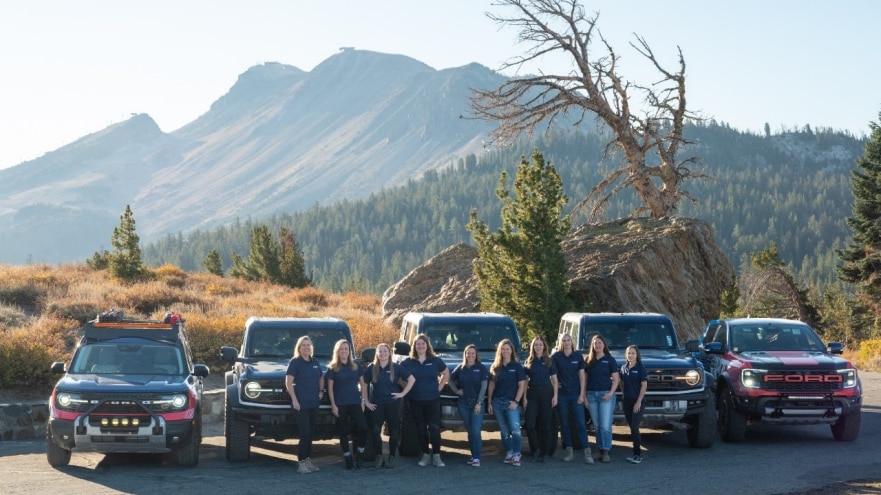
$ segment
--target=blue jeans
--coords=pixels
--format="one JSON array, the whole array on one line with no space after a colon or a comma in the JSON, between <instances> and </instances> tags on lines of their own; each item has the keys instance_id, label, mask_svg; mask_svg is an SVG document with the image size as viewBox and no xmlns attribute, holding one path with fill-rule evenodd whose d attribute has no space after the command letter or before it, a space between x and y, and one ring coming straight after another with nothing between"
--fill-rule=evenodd
<instances>
[{"instance_id":1,"label":"blue jeans","mask_svg":"<svg viewBox=\"0 0 881 495\"><path fill-rule=\"evenodd\" d=\"M598 449L606 451L611 450L612 440L612 426L614 409L616 400L614 395L607 401L603 401L603 397L609 391L587 391L587 398L590 412L596 432L596 444Z\"/></svg>"},{"instance_id":2,"label":"blue jeans","mask_svg":"<svg viewBox=\"0 0 881 495\"><path fill-rule=\"evenodd\" d=\"M584 404L578 404L578 396L574 396L558 395L558 406L559 420L561 428L562 443L564 448L573 446L573 438L569 421L570 415L574 416L575 426L582 448L588 448Z\"/></svg>"},{"instance_id":3,"label":"blue jeans","mask_svg":"<svg viewBox=\"0 0 881 495\"><path fill-rule=\"evenodd\" d=\"M480 406L480 412L475 414L475 405L469 402L460 400L458 403L458 411L468 436L468 443L472 458L478 460L481 458L482 446L482 424L485 411L483 405Z\"/></svg>"},{"instance_id":4,"label":"blue jeans","mask_svg":"<svg viewBox=\"0 0 881 495\"><path fill-rule=\"evenodd\" d=\"M499 427L502 443L506 453L520 454L522 447L522 441L520 425L520 408L518 407L512 410L509 407L511 401L506 398L499 399L494 398L492 403L493 407L493 412L496 417Z\"/></svg>"}]
</instances>

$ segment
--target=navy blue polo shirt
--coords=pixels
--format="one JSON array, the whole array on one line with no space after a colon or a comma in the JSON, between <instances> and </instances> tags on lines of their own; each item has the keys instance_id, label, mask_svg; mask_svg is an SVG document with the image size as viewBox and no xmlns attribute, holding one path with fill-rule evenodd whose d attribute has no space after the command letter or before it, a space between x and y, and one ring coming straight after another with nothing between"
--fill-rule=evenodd
<instances>
[{"instance_id":1,"label":"navy blue polo shirt","mask_svg":"<svg viewBox=\"0 0 881 495\"><path fill-rule=\"evenodd\" d=\"M517 399L517 393L520 381L526 380L526 375L524 367L518 362L511 361L505 366L501 368L495 377L495 381L493 395L493 400L500 399L514 400Z\"/></svg>"},{"instance_id":2,"label":"navy blue polo shirt","mask_svg":"<svg viewBox=\"0 0 881 495\"><path fill-rule=\"evenodd\" d=\"M639 397L642 382L647 381L647 375L646 370L641 362L629 369L625 363L619 371L620 375L620 380L622 385L623 397L635 399Z\"/></svg>"},{"instance_id":3,"label":"navy blue polo shirt","mask_svg":"<svg viewBox=\"0 0 881 495\"><path fill-rule=\"evenodd\" d=\"M528 368L525 368L525 372L529 379L529 386L550 386L551 382L550 377L557 374L557 370L552 360L547 366L543 359L534 359Z\"/></svg>"},{"instance_id":4,"label":"navy blue polo shirt","mask_svg":"<svg viewBox=\"0 0 881 495\"><path fill-rule=\"evenodd\" d=\"M376 364L372 363L365 369L364 376L365 382L372 383L373 392L371 402L378 404L388 404L395 400L390 394L397 393L403 391L397 383L400 378L406 381L412 374L404 367L396 363L390 363L384 367L378 367L376 382L373 382L373 371ZM395 378L394 383L391 379L391 367L394 367Z\"/></svg>"},{"instance_id":5,"label":"navy blue polo shirt","mask_svg":"<svg viewBox=\"0 0 881 495\"><path fill-rule=\"evenodd\" d=\"M437 357L427 359L421 363L416 359L408 357L401 363L416 379L413 387L408 395L410 399L424 401L437 399L440 397L438 376L446 369L446 364L441 358Z\"/></svg>"},{"instance_id":6,"label":"navy blue polo shirt","mask_svg":"<svg viewBox=\"0 0 881 495\"><path fill-rule=\"evenodd\" d=\"M361 396L359 386L359 380L361 376L361 369L357 369L353 370L347 366L342 366L339 371L334 371L329 367L326 373L325 379L333 382L334 403L338 406L345 406L349 405L360 404Z\"/></svg>"},{"instance_id":7,"label":"navy blue polo shirt","mask_svg":"<svg viewBox=\"0 0 881 495\"><path fill-rule=\"evenodd\" d=\"M580 388L579 371L586 369L586 365L583 355L574 351L567 357L564 352L561 350L552 354L552 359L557 370L557 376L559 387L559 395L566 396L579 396L581 392Z\"/></svg>"},{"instance_id":8,"label":"navy blue polo shirt","mask_svg":"<svg viewBox=\"0 0 881 495\"><path fill-rule=\"evenodd\" d=\"M612 383L611 375L618 372L618 366L616 361L611 355L607 354L597 360L593 365L587 364L587 391L605 391L607 392L611 389Z\"/></svg>"},{"instance_id":9,"label":"navy blue polo shirt","mask_svg":"<svg viewBox=\"0 0 881 495\"><path fill-rule=\"evenodd\" d=\"M459 401L468 404L475 404L483 382L489 380L489 374L487 368L481 363L476 363L472 366L464 366L461 364L456 367L452 373L450 378L451 382L455 383L459 389L463 390L463 395L459 397Z\"/></svg>"},{"instance_id":10,"label":"navy blue polo shirt","mask_svg":"<svg viewBox=\"0 0 881 495\"><path fill-rule=\"evenodd\" d=\"M286 374L294 377L294 392L300 405L301 409L318 408L320 404L319 391L319 381L322 375L322 371L320 363L317 358L313 357L308 361L300 357L290 359Z\"/></svg>"}]
</instances>

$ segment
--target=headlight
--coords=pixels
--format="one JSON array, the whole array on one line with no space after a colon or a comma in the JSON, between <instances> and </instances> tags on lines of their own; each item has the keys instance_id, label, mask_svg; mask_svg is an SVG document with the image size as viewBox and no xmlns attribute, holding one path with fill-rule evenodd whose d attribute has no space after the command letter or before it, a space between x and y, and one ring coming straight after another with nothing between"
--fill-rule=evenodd
<instances>
[{"instance_id":1,"label":"headlight","mask_svg":"<svg viewBox=\"0 0 881 495\"><path fill-rule=\"evenodd\" d=\"M188 406L188 398L186 394L176 394L174 395L162 396L161 399L153 402L153 406L158 406L158 409L162 411L183 410Z\"/></svg>"},{"instance_id":2,"label":"headlight","mask_svg":"<svg viewBox=\"0 0 881 495\"><path fill-rule=\"evenodd\" d=\"M857 373L855 369L847 369L849 370L844 370L842 374L844 379L844 383L843 384L844 388L852 388L856 386L857 377Z\"/></svg>"},{"instance_id":3,"label":"headlight","mask_svg":"<svg viewBox=\"0 0 881 495\"><path fill-rule=\"evenodd\" d=\"M701 373L696 370L689 370L685 375L684 381L690 386L695 386L701 382Z\"/></svg>"},{"instance_id":4,"label":"headlight","mask_svg":"<svg viewBox=\"0 0 881 495\"><path fill-rule=\"evenodd\" d=\"M244 393L248 398L252 399L256 399L260 395L261 391L261 385L257 382L248 382L244 387Z\"/></svg>"},{"instance_id":5,"label":"headlight","mask_svg":"<svg viewBox=\"0 0 881 495\"><path fill-rule=\"evenodd\" d=\"M56 395L55 403L58 408L66 410L78 410L80 406L87 402L82 399L80 395L66 392L61 392Z\"/></svg>"},{"instance_id":6,"label":"headlight","mask_svg":"<svg viewBox=\"0 0 881 495\"><path fill-rule=\"evenodd\" d=\"M742 385L746 388L759 388L761 384L762 379L762 375L766 374L764 370L748 369L743 369L741 376L741 381Z\"/></svg>"}]
</instances>

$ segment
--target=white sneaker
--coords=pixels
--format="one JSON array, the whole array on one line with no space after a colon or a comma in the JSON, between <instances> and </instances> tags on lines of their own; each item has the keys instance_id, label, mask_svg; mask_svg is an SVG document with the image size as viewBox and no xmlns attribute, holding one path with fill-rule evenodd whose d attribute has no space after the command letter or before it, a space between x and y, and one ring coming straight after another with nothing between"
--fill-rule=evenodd
<instances>
[{"instance_id":1,"label":"white sneaker","mask_svg":"<svg viewBox=\"0 0 881 495\"><path fill-rule=\"evenodd\" d=\"M424 453L418 463L418 466L423 467L427 465L431 462L431 455L427 453Z\"/></svg>"}]
</instances>

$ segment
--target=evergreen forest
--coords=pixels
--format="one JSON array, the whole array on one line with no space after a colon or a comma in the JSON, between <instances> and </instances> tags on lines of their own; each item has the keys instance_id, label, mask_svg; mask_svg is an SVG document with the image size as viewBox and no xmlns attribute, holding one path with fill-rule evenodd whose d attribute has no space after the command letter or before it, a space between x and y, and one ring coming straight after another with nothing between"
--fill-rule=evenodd
<instances>
[{"instance_id":1,"label":"evergreen forest","mask_svg":"<svg viewBox=\"0 0 881 495\"><path fill-rule=\"evenodd\" d=\"M536 147L560 174L569 203L567 213L601 180L603 172L617 169L616 157L604 154L610 135L558 130L504 149L457 158L401 186L373 193L361 200L345 200L266 218L240 218L235 223L208 230L168 235L143 247L144 262L152 267L168 263L189 271L201 270L207 255L214 249L221 257L224 270L230 268L232 252L247 258L252 228L265 224L275 233L281 228L290 229L302 249L307 275L316 287L335 292L354 290L380 294L416 267L456 242L474 243L465 227L473 208L492 230L499 227L501 205L495 193L502 170L512 177L522 157L529 157ZM688 182L683 186L698 202L682 202L677 215L703 219L714 225L717 241L737 271L748 262L748 256L776 243L780 257L800 284L822 288L837 281L834 268L839 262L833 250L844 247L851 234L845 220L852 215L853 195L849 180L857 158L862 156L865 140L844 132L806 127L771 134L766 126L764 135L743 132L713 121L688 126L685 136L695 144L681 151L679 158L697 157L700 161L690 167L703 169L713 179ZM628 216L639 204L628 190L611 198L597 222ZM572 229L588 222L586 207L573 214Z\"/></svg>"}]
</instances>

